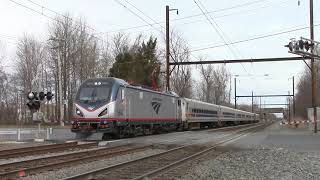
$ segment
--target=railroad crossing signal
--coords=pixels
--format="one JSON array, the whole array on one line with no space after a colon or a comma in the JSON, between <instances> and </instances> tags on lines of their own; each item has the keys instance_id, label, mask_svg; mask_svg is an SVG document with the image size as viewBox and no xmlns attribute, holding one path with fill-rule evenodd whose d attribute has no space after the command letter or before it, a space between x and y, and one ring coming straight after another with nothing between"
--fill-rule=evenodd
<instances>
[{"instance_id":1,"label":"railroad crossing signal","mask_svg":"<svg viewBox=\"0 0 320 180\"><path fill-rule=\"evenodd\" d=\"M50 101L52 99L53 95L51 92L47 92L46 94L43 92L38 92L40 93L34 92L29 92L27 96L28 101L27 104L27 105L30 110L36 110L36 111L40 109L41 101L43 101L45 98L45 96L48 101Z\"/></svg>"},{"instance_id":2,"label":"railroad crossing signal","mask_svg":"<svg viewBox=\"0 0 320 180\"><path fill-rule=\"evenodd\" d=\"M285 47L289 48L289 53L291 53L299 55L304 57L315 58L320 58L320 57L317 53L318 48L319 50L320 44L320 43L316 41L308 39L301 37L300 40L296 40L295 38L291 39L291 40Z\"/></svg>"}]
</instances>

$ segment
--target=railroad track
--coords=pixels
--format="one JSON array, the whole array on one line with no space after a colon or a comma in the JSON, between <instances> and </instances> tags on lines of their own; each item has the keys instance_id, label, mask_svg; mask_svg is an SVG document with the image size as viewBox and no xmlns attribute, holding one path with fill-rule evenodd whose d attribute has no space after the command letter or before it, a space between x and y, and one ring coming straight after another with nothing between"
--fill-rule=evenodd
<instances>
[{"instance_id":1,"label":"railroad track","mask_svg":"<svg viewBox=\"0 0 320 180\"><path fill-rule=\"evenodd\" d=\"M223 127L208 129L207 132L217 132L221 131L225 132L232 131L236 129L248 127L252 127L260 124L262 123L255 123L253 124L246 124L238 125Z\"/></svg>"},{"instance_id":2,"label":"railroad track","mask_svg":"<svg viewBox=\"0 0 320 180\"><path fill-rule=\"evenodd\" d=\"M148 148L152 148L152 145L145 146L123 145L113 147L105 148L101 148L93 150L87 150L79 152L53 156L17 162L0 165L0 180L7 179L15 179L21 176L36 175L34 174L39 173L46 171L54 170L65 167L71 166L76 164L77 165L82 162L88 163L98 159L105 158L113 156L127 154L142 151Z\"/></svg>"},{"instance_id":3,"label":"railroad track","mask_svg":"<svg viewBox=\"0 0 320 180\"><path fill-rule=\"evenodd\" d=\"M178 147L161 153L121 163L92 171L66 178L63 180L94 179L133 179L138 179L151 178L176 168L182 164L193 159L200 157L204 154L209 152L213 150L217 147L223 144L231 141L241 137L247 134L251 131L254 131L266 125L259 125L243 129L227 137L220 141L213 144L202 146L198 145L190 145Z\"/></svg>"},{"instance_id":4,"label":"railroad track","mask_svg":"<svg viewBox=\"0 0 320 180\"><path fill-rule=\"evenodd\" d=\"M69 143L63 143L46 145L40 146L36 146L21 148L5 150L0 151L0 159L17 158L17 157L35 155L36 153L36 155L53 152L57 152L66 150L71 149L81 149L93 147L99 145L96 143L91 143L79 144L76 142L71 142Z\"/></svg>"}]
</instances>

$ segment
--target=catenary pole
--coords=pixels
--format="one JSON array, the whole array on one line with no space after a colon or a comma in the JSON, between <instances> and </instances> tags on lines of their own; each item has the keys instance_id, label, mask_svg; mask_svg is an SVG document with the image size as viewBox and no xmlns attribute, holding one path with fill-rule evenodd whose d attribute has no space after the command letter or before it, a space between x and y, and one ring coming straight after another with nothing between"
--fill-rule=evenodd
<instances>
[{"instance_id":1,"label":"catenary pole","mask_svg":"<svg viewBox=\"0 0 320 180\"><path fill-rule=\"evenodd\" d=\"M314 129L314 133L317 133L317 111L316 109L317 103L316 84L316 71L314 59L312 56L311 61L311 67L312 85L312 103L313 111ZM314 38L314 31L313 14L313 0L310 0L310 38L313 42ZM311 53L314 54L314 47L311 47Z\"/></svg>"},{"instance_id":2,"label":"catenary pole","mask_svg":"<svg viewBox=\"0 0 320 180\"><path fill-rule=\"evenodd\" d=\"M166 90L169 91L170 91L170 74L169 65L170 67L169 63L170 53L169 34L169 6L166 6Z\"/></svg>"}]
</instances>

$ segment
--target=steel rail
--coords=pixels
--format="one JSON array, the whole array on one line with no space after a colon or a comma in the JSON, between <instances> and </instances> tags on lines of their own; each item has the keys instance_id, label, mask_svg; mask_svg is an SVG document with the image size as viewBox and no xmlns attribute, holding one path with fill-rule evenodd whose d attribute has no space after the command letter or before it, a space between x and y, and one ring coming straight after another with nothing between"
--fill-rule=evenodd
<instances>
[{"instance_id":1,"label":"steel rail","mask_svg":"<svg viewBox=\"0 0 320 180\"><path fill-rule=\"evenodd\" d=\"M152 147L152 145L143 146L135 147L130 147L131 145L122 145L109 148L104 148L93 150L88 150L80 152L47 157L17 162L13 163L5 164L0 165L0 169L9 169L9 171L4 172L0 174L0 179L6 179L15 178L19 177L19 172L23 172L24 176L26 176L34 173L43 171L54 167L54 168L58 167L60 168L67 165L72 164L83 161L92 161L98 159L105 158L111 156L118 155L127 154L131 152L140 151ZM10 170L10 168L13 169L14 170Z\"/></svg>"},{"instance_id":2,"label":"steel rail","mask_svg":"<svg viewBox=\"0 0 320 180\"><path fill-rule=\"evenodd\" d=\"M192 145L184 145L186 146L182 146L175 148L171 149L167 151L153 155L147 156L133 160L124 162L123 163L119 163L115 165L110 166L94 170L80 174L65 178L64 180L71 180L90 179L94 179L94 176L98 176L100 174L108 173L118 169L138 163L145 160L148 160L170 154L171 153L188 148L194 146ZM208 148L204 148L206 149L200 151L202 152L206 150L209 151L216 147L217 146L232 140L236 138L238 138L244 134L240 134L242 135L237 135L236 137L230 138L226 140L223 140L219 142L212 145ZM240 132L245 131L263 126L264 124L260 125L258 125L253 127L245 128ZM199 154L196 152L189 155L192 156L192 154ZM138 176L137 178L143 178L142 176Z\"/></svg>"},{"instance_id":3,"label":"steel rail","mask_svg":"<svg viewBox=\"0 0 320 180\"><path fill-rule=\"evenodd\" d=\"M239 128L250 127L261 123L251 123L249 124L244 124L232 126L217 128L212 128L207 130L207 132L211 132L224 131L228 131L233 130Z\"/></svg>"},{"instance_id":4,"label":"steel rail","mask_svg":"<svg viewBox=\"0 0 320 180\"><path fill-rule=\"evenodd\" d=\"M81 148L93 146L97 145L97 143L89 143L78 145L77 142L72 142L68 143L64 143L54 144L39 146L26 147L22 148L12 149L4 150L0 151L0 159L7 158L19 157L21 156L30 155L49 152L54 152L59 150L63 150L73 148Z\"/></svg>"},{"instance_id":5,"label":"steel rail","mask_svg":"<svg viewBox=\"0 0 320 180\"><path fill-rule=\"evenodd\" d=\"M254 129L252 132L247 133L245 132L236 136L229 138L220 142L216 143L210 147L204 150L190 156L184 158L180 160L174 162L168 165L159 168L150 172L148 172L138 177L131 179L134 180L141 180L145 178L151 178L157 176L161 174L169 171L175 169L185 163L191 160L197 159L213 150L219 146L223 144L227 143L231 141L242 137L247 135L248 134L253 132L257 130L255 129L258 128L261 126L258 127L254 127L251 129ZM262 126L265 126L263 125L265 124L261 125Z\"/></svg>"}]
</instances>

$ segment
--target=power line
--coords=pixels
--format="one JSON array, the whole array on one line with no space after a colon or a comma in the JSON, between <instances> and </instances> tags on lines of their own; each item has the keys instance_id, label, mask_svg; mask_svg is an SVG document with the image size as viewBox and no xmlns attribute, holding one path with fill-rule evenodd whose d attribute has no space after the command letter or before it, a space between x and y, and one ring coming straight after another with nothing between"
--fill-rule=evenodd
<instances>
[{"instance_id":1,"label":"power line","mask_svg":"<svg viewBox=\"0 0 320 180\"><path fill-rule=\"evenodd\" d=\"M211 11L208 11L208 15L209 14L217 12L221 12L226 10L233 9L237 7L242 7L248 4L248 5L260 2L267 1L265 0L258 0L260 1L255 1L247 3L241 4L227 8L219 9ZM133 26L131 27L123 28L115 30L111 30L106 32L99 32L102 33L111 33L125 31L129 30L134 29L142 28L150 26L150 24L146 24L146 25ZM197 14L183 17L170 20L171 21L178 21L186 19L190 19L196 17L203 16L202 12L201 14ZM243 11L237 11L239 12L230 13L225 15L217 16L216 17L216 18L220 18L238 14L243 13ZM271 7L274 5L269 5L268 7L267 5L261 7L249 10L244 11L246 12L255 11L255 10L263 8ZM166 23L163 21L157 21L159 22L150 23L153 25L160 25ZM279 3L286 3L291 0L286 0L281 2ZM196 20L198 21L194 21L190 22L191 25L191 23L202 21L200 20ZM184 23L185 24L189 24L189 23Z\"/></svg>"},{"instance_id":2,"label":"power line","mask_svg":"<svg viewBox=\"0 0 320 180\"><path fill-rule=\"evenodd\" d=\"M137 17L141 20L148 24L149 26L153 27L153 28L161 33L164 33L162 31L154 27L154 25L150 23L143 18L139 15L133 11L125 5L118 0L113 0L116 2L120 5L127 9L127 10Z\"/></svg>"},{"instance_id":3,"label":"power line","mask_svg":"<svg viewBox=\"0 0 320 180\"><path fill-rule=\"evenodd\" d=\"M53 21L55 21L59 23L63 23L63 22L56 18L54 18L44 13L34 9L30 7L20 3L13 0L8 0L11 1L13 3L14 3L29 10L34 12L47 18ZM64 15L60 14L59 13L48 8L43 6L40 4L34 2L30 0L26 0L40 7L48 10L55 13L60 16L64 17L64 18L69 20L71 21L75 21L75 20L71 18ZM92 28L89 26L85 24L84 27L88 27L89 29L93 29L91 30L98 32L93 28ZM95 36L94 37L100 40L104 43L105 42L102 38ZM76 28L72 28L75 29L76 31ZM97 34L99 33L94 33Z\"/></svg>"},{"instance_id":4,"label":"power line","mask_svg":"<svg viewBox=\"0 0 320 180\"><path fill-rule=\"evenodd\" d=\"M76 21L70 17L67 16L60 13L58 13L58 12L48 8L49 7L46 7L42 5L31 0L26 0L29 2L42 8L43 9L45 9L51 12L57 14L55 15L61 16L72 21ZM95 31L97 30L93 28L88 25L85 25L85 26L94 31Z\"/></svg>"},{"instance_id":5,"label":"power line","mask_svg":"<svg viewBox=\"0 0 320 180\"><path fill-rule=\"evenodd\" d=\"M242 11L238 11L230 13L217 16L215 16L216 20L218 18L228 17L229 16L240 14L244 12L243 9ZM271 7L274 5L264 5L266 6L262 6L257 8L246 10L245 11L246 13L254 11L265 8ZM198 22L201 22L201 20L195 20L197 21L192 21L185 23L183 23L183 25L186 24ZM186 19L190 16L188 16L178 19L174 19L171 21L180 20ZM287 0L286 1L282 1L281 4L286 3L289 1ZM193 15L192 17L194 17Z\"/></svg>"},{"instance_id":6,"label":"power line","mask_svg":"<svg viewBox=\"0 0 320 180\"><path fill-rule=\"evenodd\" d=\"M237 41L232 42L228 44L236 44L245 42L254 40L261 39L278 35L283 34L284 34L288 33L305 29L310 28L308 27L301 27L303 28L299 28L291 30L275 33L257 37L243 40ZM29 10L46 17L54 21L60 22L60 21L45 14L41 12L27 6L17 2L13 0L8 0L10 1ZM225 44L219 44L221 45L216 45L202 48L194 49L189 52L203 51L202 50L210 49L214 48L221 47L225 46ZM316 24L315 26L319 26L320 24ZM136 27L131 27L134 28ZM148 26L150 26L149 24ZM151 27L153 27L152 25Z\"/></svg>"},{"instance_id":7,"label":"power line","mask_svg":"<svg viewBox=\"0 0 320 180\"><path fill-rule=\"evenodd\" d=\"M13 0L8 0L11 1L13 3L14 3L29 10L41 15L46 17L52 20L57 21L56 19L49 16L41 12L29 7L25 5L20 3Z\"/></svg>"},{"instance_id":8,"label":"power line","mask_svg":"<svg viewBox=\"0 0 320 180\"><path fill-rule=\"evenodd\" d=\"M307 29L310 27L308 26L306 27L298 28L291 30L284 31L271 34L269 34L265 35L252 38L242 40L231 42L228 44L227 45L237 44L240 43L251 41L255 40L262 39L275 36L283 34L287 34L288 33L302 30ZM218 45L215 45L207 47L199 48L191 50L191 52L203 51L204 50L216 48L226 46L226 45L227 44L222 44ZM316 26L320 26L320 24L315 24L317 25L313 25Z\"/></svg>"},{"instance_id":9,"label":"power line","mask_svg":"<svg viewBox=\"0 0 320 180\"><path fill-rule=\"evenodd\" d=\"M124 1L126 2L133 7L138 11L148 18L156 24L157 23L159 22L156 21L145 13L138 8L134 5L128 1L126 0ZM165 27L160 24L158 24L162 27L161 28L165 29Z\"/></svg>"},{"instance_id":10,"label":"power line","mask_svg":"<svg viewBox=\"0 0 320 180\"><path fill-rule=\"evenodd\" d=\"M225 39L223 33L223 32L215 20L209 15L209 18L208 15L205 13L208 12L204 6L201 2L202 1L198 0L199 4L195 1L197 0L193 0L194 2L200 10L204 16L205 16L209 23L218 34L223 41L225 45L227 45L228 48L235 58L237 58L237 57L235 53L232 48L228 45L228 43ZM242 68L249 74L248 72L243 65L244 64L241 64ZM202 7L202 8L200 7L201 5Z\"/></svg>"},{"instance_id":11,"label":"power line","mask_svg":"<svg viewBox=\"0 0 320 180\"><path fill-rule=\"evenodd\" d=\"M224 33L222 29L219 25L209 13L208 15L212 21L216 26L218 30L220 30L222 36L226 38L228 43L229 41L230 43L230 38L228 38L228 36ZM234 56L236 55L235 51L231 48L233 46L238 52L238 54L241 54L237 48L235 46L231 45L232 46L228 46L231 51L234 55ZM198 0L200 4L207 13L209 12L207 10L200 0ZM240 63L240 64L245 71L246 72L249 74L249 73L246 69L242 63Z\"/></svg>"}]
</instances>

